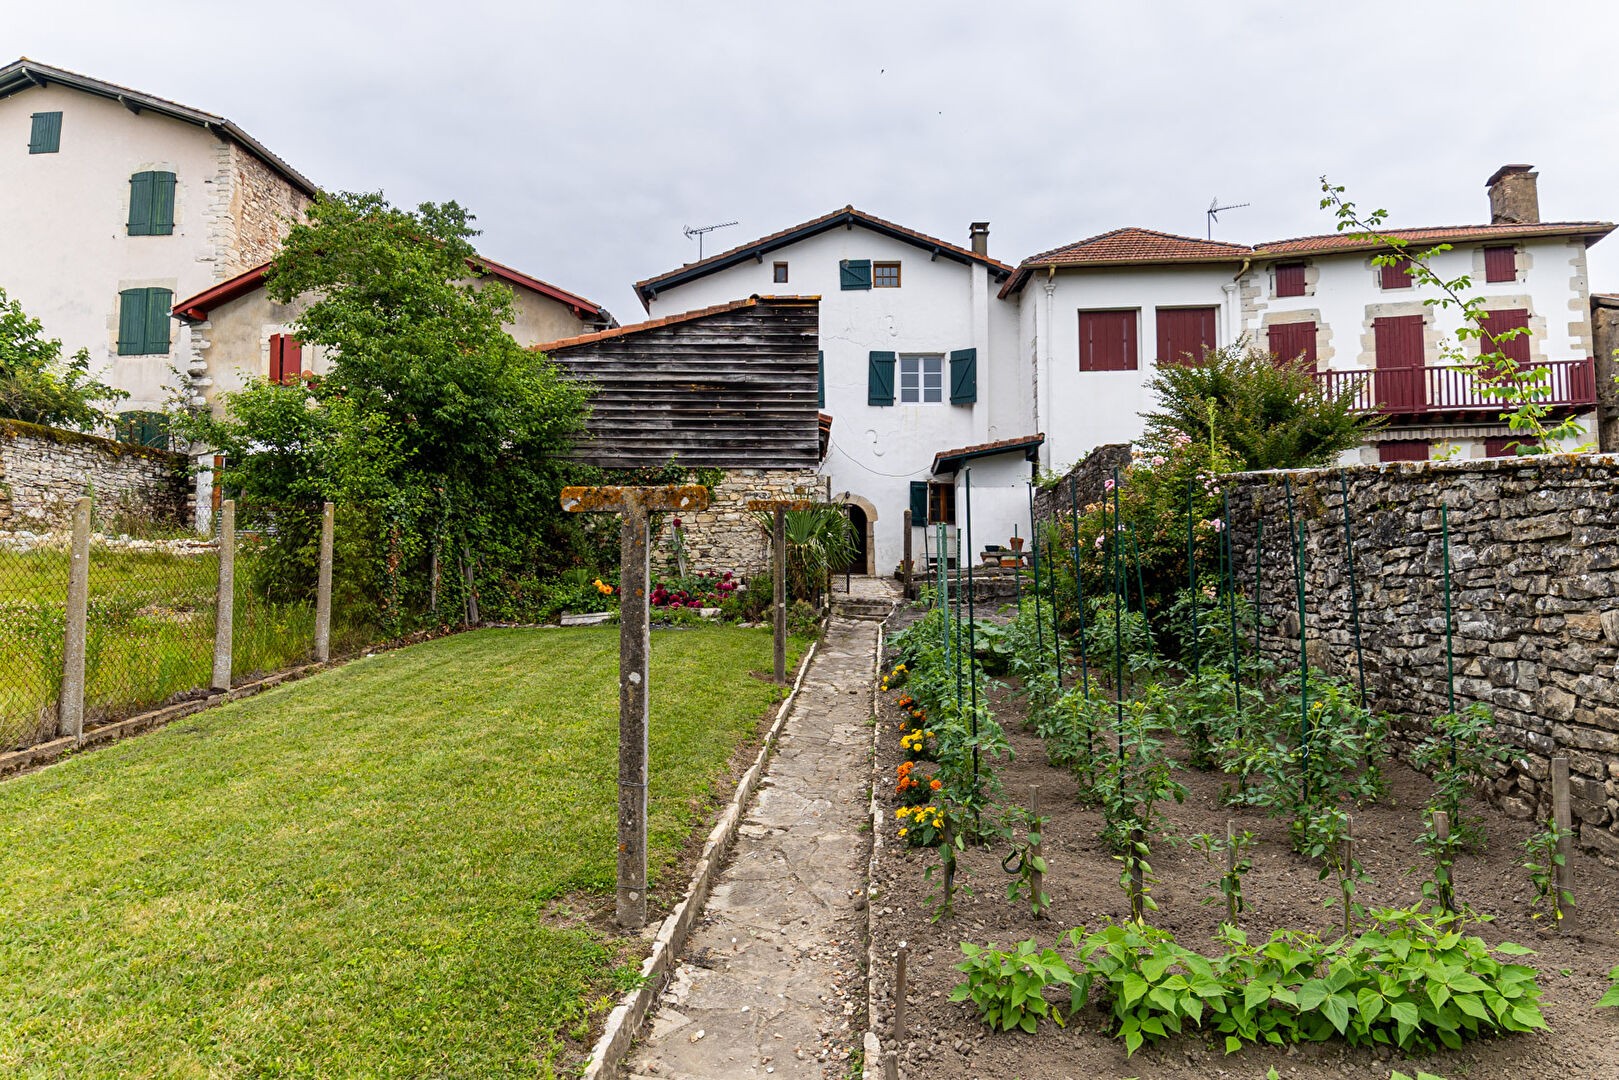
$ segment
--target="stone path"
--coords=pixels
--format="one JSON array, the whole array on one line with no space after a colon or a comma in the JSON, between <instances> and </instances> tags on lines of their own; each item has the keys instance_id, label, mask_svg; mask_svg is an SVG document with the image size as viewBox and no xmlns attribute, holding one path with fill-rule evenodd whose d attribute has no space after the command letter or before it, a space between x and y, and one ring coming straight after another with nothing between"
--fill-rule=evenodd
<instances>
[{"instance_id":1,"label":"stone path","mask_svg":"<svg viewBox=\"0 0 1619 1080\"><path fill-rule=\"evenodd\" d=\"M860 961L863 949L871 699L878 622L834 614L722 875L649 1022L648 1032L628 1058L624 1073L637 1080L675 1080L765 1076L815 1078L848 1076L848 1055L863 1029L865 990ZM866 581L855 598L883 601L895 594L881 582Z\"/></svg>"}]
</instances>

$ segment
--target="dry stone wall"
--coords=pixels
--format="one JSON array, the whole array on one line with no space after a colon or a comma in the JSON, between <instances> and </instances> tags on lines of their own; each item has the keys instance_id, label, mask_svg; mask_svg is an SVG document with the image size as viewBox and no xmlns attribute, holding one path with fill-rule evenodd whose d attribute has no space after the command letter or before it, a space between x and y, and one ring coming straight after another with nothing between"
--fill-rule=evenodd
<instances>
[{"instance_id":1,"label":"dry stone wall","mask_svg":"<svg viewBox=\"0 0 1619 1080\"><path fill-rule=\"evenodd\" d=\"M116 511L156 523L187 528L193 521L194 496L186 457L169 451L121 444L99 437L0 419L0 531L48 532L66 528L75 501L82 495L92 494L102 519Z\"/></svg>"},{"instance_id":2,"label":"dry stone wall","mask_svg":"<svg viewBox=\"0 0 1619 1080\"><path fill-rule=\"evenodd\" d=\"M1081 508L1102 498L1106 481L1112 477L1115 468L1121 471L1131 464L1132 454L1130 444L1101 445L1079 462L1052 487L1038 492L1035 499L1035 518L1037 522L1070 513L1075 500Z\"/></svg>"},{"instance_id":3,"label":"dry stone wall","mask_svg":"<svg viewBox=\"0 0 1619 1080\"><path fill-rule=\"evenodd\" d=\"M712 487L709 508L701 512L679 514L688 574L733 572L742 577L769 572L770 563L769 539L745 504L748 500L805 497L826 499L826 480L813 470L734 469L727 473L724 480ZM652 559L655 571L672 572L676 560L673 545L673 517L666 518L654 543Z\"/></svg>"},{"instance_id":4,"label":"dry stone wall","mask_svg":"<svg viewBox=\"0 0 1619 1080\"><path fill-rule=\"evenodd\" d=\"M1582 845L1619 858L1619 535L1619 455L1561 455L1241 474L1228 477L1235 564L1244 592L1252 596L1259 522L1264 521L1259 593L1262 648L1284 665L1296 666L1299 648L1294 546L1289 543L1289 501L1304 533L1306 632L1312 663L1353 678L1356 663L1345 525L1346 497L1366 680L1375 707L1396 714L1403 742L1419 735L1426 718L1448 712L1442 506L1449 519L1456 706L1482 702L1492 707L1499 732L1522 752L1512 765L1504 766L1490 794L1512 816L1544 818L1549 812L1549 758L1557 752L1570 755L1573 807Z\"/></svg>"}]
</instances>

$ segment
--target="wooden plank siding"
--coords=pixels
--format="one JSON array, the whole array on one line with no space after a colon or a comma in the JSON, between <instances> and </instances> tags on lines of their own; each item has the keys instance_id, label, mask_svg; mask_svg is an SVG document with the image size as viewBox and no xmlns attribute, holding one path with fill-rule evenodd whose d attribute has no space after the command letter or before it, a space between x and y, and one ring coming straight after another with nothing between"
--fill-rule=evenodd
<instances>
[{"instance_id":1,"label":"wooden plank siding","mask_svg":"<svg viewBox=\"0 0 1619 1080\"><path fill-rule=\"evenodd\" d=\"M576 448L576 459L605 468L657 467L675 457L692 467L771 469L815 469L820 463L818 298L758 298L748 301L538 347L567 372L594 385L586 439Z\"/></svg>"}]
</instances>

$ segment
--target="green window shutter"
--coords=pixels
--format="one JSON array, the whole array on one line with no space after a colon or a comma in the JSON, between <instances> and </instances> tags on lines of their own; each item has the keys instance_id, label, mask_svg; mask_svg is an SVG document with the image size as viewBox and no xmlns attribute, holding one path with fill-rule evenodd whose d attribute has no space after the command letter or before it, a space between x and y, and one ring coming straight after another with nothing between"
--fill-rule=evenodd
<instances>
[{"instance_id":1,"label":"green window shutter","mask_svg":"<svg viewBox=\"0 0 1619 1080\"><path fill-rule=\"evenodd\" d=\"M152 221L154 172L141 172L133 175L130 180L130 198L127 235L152 235Z\"/></svg>"},{"instance_id":2,"label":"green window shutter","mask_svg":"<svg viewBox=\"0 0 1619 1080\"><path fill-rule=\"evenodd\" d=\"M928 492L929 484L925 481L911 481L910 486L910 505L912 525L925 525L928 520Z\"/></svg>"},{"instance_id":3,"label":"green window shutter","mask_svg":"<svg viewBox=\"0 0 1619 1080\"><path fill-rule=\"evenodd\" d=\"M173 234L176 181L176 174L168 172L152 172L152 189L150 223L150 235L169 235Z\"/></svg>"},{"instance_id":4,"label":"green window shutter","mask_svg":"<svg viewBox=\"0 0 1619 1080\"><path fill-rule=\"evenodd\" d=\"M148 289L129 289L120 292L119 328L117 348L118 355L140 355L146 353L145 336L147 325L147 311Z\"/></svg>"},{"instance_id":5,"label":"green window shutter","mask_svg":"<svg viewBox=\"0 0 1619 1080\"><path fill-rule=\"evenodd\" d=\"M146 354L167 354L170 350L170 314L173 302L173 295L170 290L162 288L151 288L146 290L147 296L145 350Z\"/></svg>"},{"instance_id":6,"label":"green window shutter","mask_svg":"<svg viewBox=\"0 0 1619 1080\"><path fill-rule=\"evenodd\" d=\"M29 154L59 153L62 112L33 113L29 149Z\"/></svg>"},{"instance_id":7,"label":"green window shutter","mask_svg":"<svg viewBox=\"0 0 1619 1080\"><path fill-rule=\"evenodd\" d=\"M895 352L880 352L874 351L869 353L868 378L868 405L879 406L890 406L894 404L895 394L894 390L895 382L894 376L896 357Z\"/></svg>"},{"instance_id":8,"label":"green window shutter","mask_svg":"<svg viewBox=\"0 0 1619 1080\"><path fill-rule=\"evenodd\" d=\"M817 357L818 371L818 408L822 409L826 408L824 351L818 351Z\"/></svg>"},{"instance_id":9,"label":"green window shutter","mask_svg":"<svg viewBox=\"0 0 1619 1080\"><path fill-rule=\"evenodd\" d=\"M845 290L869 290L872 286L872 269L870 260L841 260L840 265L840 289Z\"/></svg>"},{"instance_id":10,"label":"green window shutter","mask_svg":"<svg viewBox=\"0 0 1619 1080\"><path fill-rule=\"evenodd\" d=\"M971 404L976 402L976 348L952 351L950 355L950 403L955 404Z\"/></svg>"}]
</instances>

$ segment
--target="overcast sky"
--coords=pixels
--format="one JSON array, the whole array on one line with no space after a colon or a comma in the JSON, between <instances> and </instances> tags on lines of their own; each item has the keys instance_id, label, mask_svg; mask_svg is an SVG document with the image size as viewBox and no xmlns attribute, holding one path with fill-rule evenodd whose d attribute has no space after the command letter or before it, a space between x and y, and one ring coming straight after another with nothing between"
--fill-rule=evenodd
<instances>
[{"instance_id":1,"label":"overcast sky","mask_svg":"<svg viewBox=\"0 0 1619 1080\"><path fill-rule=\"evenodd\" d=\"M1332 230L1317 201L1323 172L1404 226L1488 221L1484 179L1507 161L1538 165L1543 220L1619 220L1619 67L1610 56L1619 13L1613 0L1535 4L1497 0L1411 0L1340 3L821 2L771 3L349 0L245 5L169 0L155 8L120 0L59 0L51 4L6 4L1 52L83 72L230 117L325 189L382 190L397 204L455 199L477 214L485 254L607 305L625 323L644 317L630 284L697 256L681 227L739 220L709 239L709 254L848 204L960 244L972 219L992 222L991 253L1007 262L1125 224L1203 236L1209 200L1252 205L1222 215L1213 236L1245 243ZM1592 289L1619 291L1619 236L1592 250Z\"/></svg>"}]
</instances>

